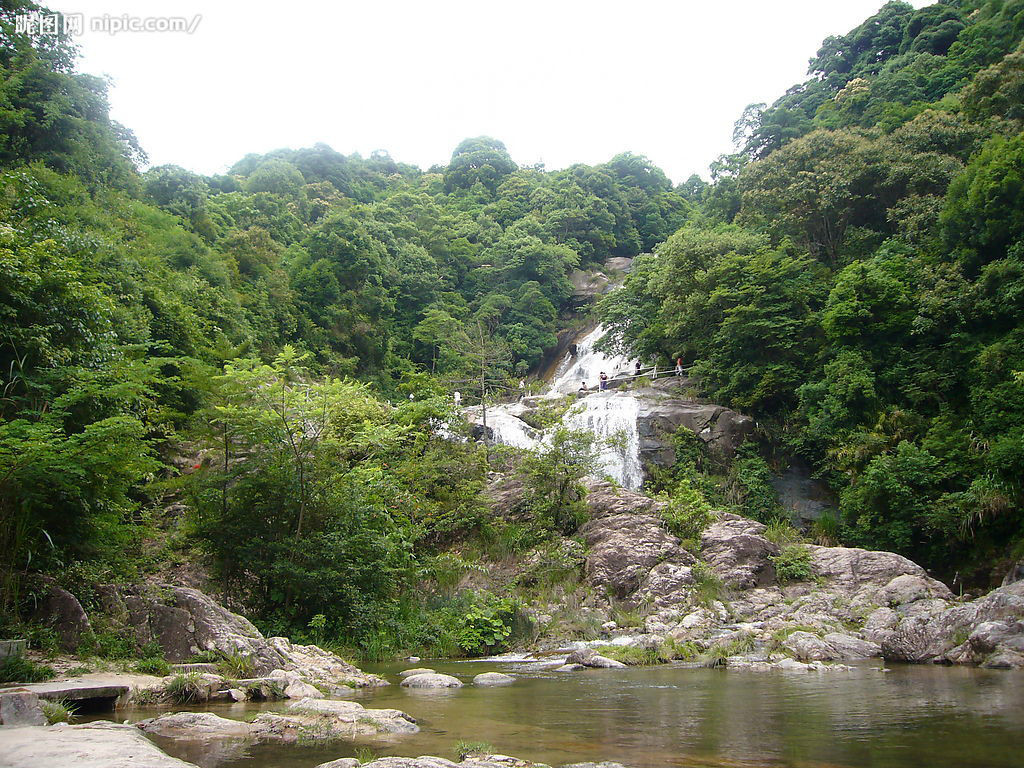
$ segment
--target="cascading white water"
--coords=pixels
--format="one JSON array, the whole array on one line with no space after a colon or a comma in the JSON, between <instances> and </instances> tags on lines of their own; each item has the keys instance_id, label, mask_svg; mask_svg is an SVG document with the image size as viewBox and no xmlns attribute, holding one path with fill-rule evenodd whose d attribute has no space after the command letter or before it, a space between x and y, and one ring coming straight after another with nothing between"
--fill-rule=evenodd
<instances>
[{"instance_id":1,"label":"cascading white water","mask_svg":"<svg viewBox=\"0 0 1024 768\"><path fill-rule=\"evenodd\" d=\"M597 474L608 475L624 487L635 490L643 486L644 474L639 455L639 436L637 424L640 402L635 396L624 392L607 391L594 393L583 398L566 414L563 424L570 429L591 431L598 440L598 459Z\"/></svg>"},{"instance_id":2,"label":"cascading white water","mask_svg":"<svg viewBox=\"0 0 1024 768\"><path fill-rule=\"evenodd\" d=\"M525 449L535 449L541 446L543 441L543 434L527 424L520 418L525 409L523 405L519 403L501 404L488 407L486 416L487 426L493 441L500 444ZM483 415L479 406L474 406L465 410L474 423L482 424Z\"/></svg>"},{"instance_id":3,"label":"cascading white water","mask_svg":"<svg viewBox=\"0 0 1024 768\"><path fill-rule=\"evenodd\" d=\"M635 396L626 392L609 390L592 392L575 400L562 421L563 425L574 430L585 430L593 433L597 441L598 457L596 474L610 476L626 488L637 489L643 485L644 475L639 456L639 438L637 424L640 402ZM617 374L632 374L634 361L624 356L607 356L593 348L605 331L600 325L578 340L575 355L568 354L559 367L544 399L575 397L581 382L586 381L590 390L597 390L599 372L605 371L611 379ZM531 407L529 401L494 405L487 408L487 424L489 435L494 442L519 448L534 449L542 447L550 437L550 430L545 433L532 428L520 418ZM479 406L465 409L467 416L475 423L482 424L482 414Z\"/></svg>"},{"instance_id":4,"label":"cascading white water","mask_svg":"<svg viewBox=\"0 0 1024 768\"><path fill-rule=\"evenodd\" d=\"M608 356L595 350L596 343L607 331L602 325L598 326L578 340L576 344L576 355L568 352L556 371L550 386L550 392L567 394L577 392L584 381L589 389L597 389L599 376L603 370L611 379L618 373L632 374L635 361L620 355Z\"/></svg>"}]
</instances>

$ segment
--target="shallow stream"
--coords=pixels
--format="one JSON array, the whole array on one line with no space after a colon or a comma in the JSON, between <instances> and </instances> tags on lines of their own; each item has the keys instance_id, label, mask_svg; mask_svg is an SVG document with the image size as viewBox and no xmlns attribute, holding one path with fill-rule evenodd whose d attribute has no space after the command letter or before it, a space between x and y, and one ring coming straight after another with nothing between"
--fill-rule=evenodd
<instances>
[{"instance_id":1,"label":"shallow stream","mask_svg":"<svg viewBox=\"0 0 1024 768\"><path fill-rule=\"evenodd\" d=\"M361 743L378 755L435 755L450 758L458 740L489 742L500 753L555 765L571 762L613 760L637 768L661 766L836 768L1017 768L1024 766L1024 677L1018 672L903 665L882 673L875 662L847 672L807 673L690 668L671 666L558 673L534 663L509 661L424 662L366 668L388 678L393 685L354 697L368 708L398 708L416 717L422 729L419 734ZM310 768L325 760L354 755L358 746L344 741L323 745L205 744L153 739L170 754L203 766ZM399 688L397 673L408 666L427 666L469 682L480 671L503 671L519 678L508 687L414 690ZM246 720L260 709L284 709L281 702L271 705L240 704L209 707L222 716ZM156 715L157 711L137 709L119 713L119 717L135 720Z\"/></svg>"}]
</instances>

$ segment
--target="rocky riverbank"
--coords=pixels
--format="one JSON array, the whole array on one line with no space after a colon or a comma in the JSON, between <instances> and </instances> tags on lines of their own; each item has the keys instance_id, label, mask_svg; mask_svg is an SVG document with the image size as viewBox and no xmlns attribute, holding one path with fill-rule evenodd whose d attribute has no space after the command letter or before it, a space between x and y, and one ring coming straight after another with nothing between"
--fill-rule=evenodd
<instances>
[{"instance_id":1,"label":"rocky riverbank","mask_svg":"<svg viewBox=\"0 0 1024 768\"><path fill-rule=\"evenodd\" d=\"M822 669L821 663L877 657L893 661L983 665L992 668L1024 668L1024 581L1011 582L974 601L961 601L917 564L897 554L852 548L796 544L808 570L802 578L780 578L779 567L784 547L766 537L765 524L721 511L688 548L668 531L662 518L663 503L607 483L593 483L588 497L589 519L578 532L587 545L581 559L584 576L592 591L581 609L602 625L603 642L621 646L654 649L668 643L720 654L720 663L766 666L799 662L807 669ZM628 608L637 619L631 627L620 627L611 619L615 606ZM544 625L557 606L538 606L535 616ZM498 501L512 504L508 487Z\"/></svg>"}]
</instances>

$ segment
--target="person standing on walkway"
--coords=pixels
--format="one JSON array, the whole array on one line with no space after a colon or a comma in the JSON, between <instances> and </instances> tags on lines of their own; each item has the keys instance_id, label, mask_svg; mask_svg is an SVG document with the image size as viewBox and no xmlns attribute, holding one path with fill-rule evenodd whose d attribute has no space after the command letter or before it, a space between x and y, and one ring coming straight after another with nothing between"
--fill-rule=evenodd
<instances>
[{"instance_id":1,"label":"person standing on walkway","mask_svg":"<svg viewBox=\"0 0 1024 768\"><path fill-rule=\"evenodd\" d=\"M676 361L675 374L677 376L683 376L683 362L681 357L678 357Z\"/></svg>"},{"instance_id":2,"label":"person standing on walkway","mask_svg":"<svg viewBox=\"0 0 1024 768\"><path fill-rule=\"evenodd\" d=\"M599 388L602 392L607 389L607 385L608 377L605 372L601 371L599 375Z\"/></svg>"},{"instance_id":3,"label":"person standing on walkway","mask_svg":"<svg viewBox=\"0 0 1024 768\"><path fill-rule=\"evenodd\" d=\"M638 360L635 364L635 369L634 376L638 378L641 374L641 364Z\"/></svg>"}]
</instances>

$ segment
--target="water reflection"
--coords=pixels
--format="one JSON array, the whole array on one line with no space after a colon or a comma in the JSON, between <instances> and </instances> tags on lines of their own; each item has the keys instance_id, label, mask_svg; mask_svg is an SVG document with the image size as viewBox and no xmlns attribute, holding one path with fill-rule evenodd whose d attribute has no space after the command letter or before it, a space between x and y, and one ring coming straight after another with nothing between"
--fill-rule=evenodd
<instances>
[{"instance_id":1,"label":"water reflection","mask_svg":"<svg viewBox=\"0 0 1024 768\"><path fill-rule=\"evenodd\" d=\"M420 734L360 742L380 754L449 756L457 740L487 741L503 753L552 764L590 760L614 760L639 768L659 766L792 766L796 768L918 768L1017 768L1024 763L1024 680L1019 673L956 668L900 667L886 673L867 665L850 671L815 674L694 669L674 667L558 673L525 662L430 663L431 667L467 681L480 671L503 671L520 677L512 687L412 690L395 685L359 696L364 706L400 708L420 720ZM354 754L357 745L344 742L318 746L223 743L197 746L159 740L167 752L205 767L271 766L310 768L320 762ZM257 704L215 709L226 717L251 716ZM375 669L396 682L400 666ZM128 717L151 716L152 712L133 712Z\"/></svg>"}]
</instances>

